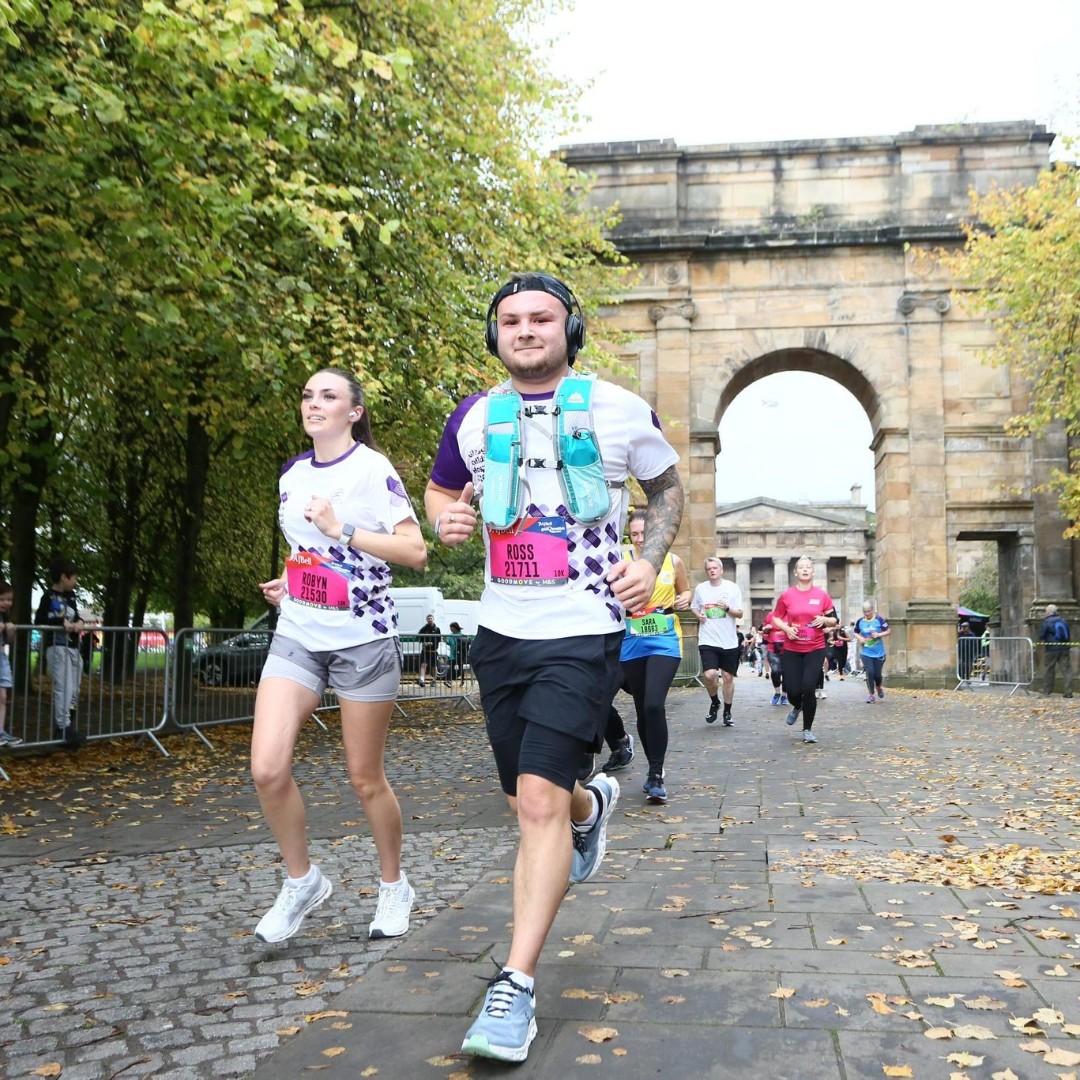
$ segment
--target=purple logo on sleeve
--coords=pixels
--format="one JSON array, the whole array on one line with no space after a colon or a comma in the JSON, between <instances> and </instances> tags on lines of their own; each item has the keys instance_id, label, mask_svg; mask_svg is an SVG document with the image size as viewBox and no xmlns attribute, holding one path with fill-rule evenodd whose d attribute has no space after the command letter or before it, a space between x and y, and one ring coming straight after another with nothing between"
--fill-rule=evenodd
<instances>
[{"instance_id":1,"label":"purple logo on sleeve","mask_svg":"<svg viewBox=\"0 0 1080 1080\"><path fill-rule=\"evenodd\" d=\"M386 485L389 492L394 496L405 502L409 501L406 491L398 478L393 476L389 476L386 481Z\"/></svg>"}]
</instances>

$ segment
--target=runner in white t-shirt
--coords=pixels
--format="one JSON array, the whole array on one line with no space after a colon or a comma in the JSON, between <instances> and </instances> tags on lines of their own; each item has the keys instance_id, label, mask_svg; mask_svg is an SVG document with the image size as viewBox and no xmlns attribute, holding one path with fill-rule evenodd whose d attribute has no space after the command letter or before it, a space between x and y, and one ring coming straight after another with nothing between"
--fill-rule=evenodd
<instances>
[{"instance_id":1,"label":"runner in white t-shirt","mask_svg":"<svg viewBox=\"0 0 1080 1080\"><path fill-rule=\"evenodd\" d=\"M369 938L397 937L407 932L414 893L400 865L403 818L384 771L385 740L398 689L401 661L388 562L422 569L426 561L426 545L405 490L390 462L375 448L361 386L352 372L328 368L309 378L302 395L301 416L314 450L286 463L279 481L279 523L290 547L285 574L260 586L268 602L281 609L257 693L251 749L251 769L263 812L279 846L288 875L275 903L256 926L255 935L265 942L282 942L297 933L305 917L330 895L333 887L309 858L304 805L291 771L299 729L320 703L327 685L334 689L340 706L342 737L350 779L364 809L379 856L381 880L376 914L369 927Z\"/></svg>"},{"instance_id":2,"label":"runner in white t-shirt","mask_svg":"<svg viewBox=\"0 0 1080 1080\"><path fill-rule=\"evenodd\" d=\"M744 614L742 592L734 582L724 580L722 560L717 556L706 557L704 564L707 580L696 586L690 607L699 618L699 634L698 641L702 667L702 677L711 701L706 720L710 724L716 721L720 706L718 674L722 674L723 720L724 726L732 726L731 710L734 692L734 681L739 665L739 647L737 622Z\"/></svg>"},{"instance_id":3,"label":"runner in white t-shirt","mask_svg":"<svg viewBox=\"0 0 1080 1080\"><path fill-rule=\"evenodd\" d=\"M683 496L676 457L650 407L632 392L601 380L558 390L585 338L580 306L566 285L546 274L517 275L497 292L488 310L486 344L510 375L491 411L514 413L510 476L487 451L504 436L484 432L489 420L488 394L463 400L448 419L425 496L428 517L443 543L452 546L466 541L478 526L472 492L487 496L493 521L519 515L506 529L483 525L486 554L485 585L470 661L479 683L488 732L503 789L518 818L520 839L514 876L513 930L509 953L461 1047L466 1053L508 1061L523 1061L536 1034L533 975L569 881L582 882L596 872L604 853L607 821L620 793L617 781L600 772L582 789L576 778L586 754L600 748L617 682L626 610L636 611L650 600L660 567L680 524ZM608 508L598 507L599 520L576 520L563 485L574 481L573 468L562 474L556 463L563 447L554 425L567 419L561 403L583 403L588 392L588 412L577 412L573 438L598 444ZM648 498L642 557L624 561L619 544L627 505L625 480L635 475ZM499 514L494 505L498 494L518 483L522 499L512 510L507 496Z\"/></svg>"}]
</instances>

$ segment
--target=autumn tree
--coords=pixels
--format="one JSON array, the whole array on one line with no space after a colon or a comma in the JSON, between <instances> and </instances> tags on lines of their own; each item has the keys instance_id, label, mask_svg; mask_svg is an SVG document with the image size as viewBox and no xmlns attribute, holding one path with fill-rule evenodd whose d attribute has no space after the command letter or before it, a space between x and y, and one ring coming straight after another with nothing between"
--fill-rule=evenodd
<instances>
[{"instance_id":1,"label":"autumn tree","mask_svg":"<svg viewBox=\"0 0 1080 1080\"><path fill-rule=\"evenodd\" d=\"M1060 164L1042 173L1031 188L997 189L973 198L966 245L962 251L942 255L943 262L962 283L961 302L969 309L983 313L993 324L996 340L988 352L989 362L1008 366L1026 379L1031 389L1026 413L1012 419L1009 430L1020 436L1036 433L1061 421L1070 437L1080 434L1080 337L1080 175L1075 166ZM1067 474L1059 471L1052 482L1060 489L1062 511L1072 522L1080 521L1080 478L1075 451ZM1073 526L1067 535L1080 536L1080 528Z\"/></svg>"},{"instance_id":2,"label":"autumn tree","mask_svg":"<svg viewBox=\"0 0 1080 1080\"><path fill-rule=\"evenodd\" d=\"M0 365L0 503L12 572L24 618L41 543L90 561L109 622L120 623L155 598L173 609L179 626L190 625L197 609L239 613L271 563L275 474L283 459L303 447L295 416L299 387L318 366L339 365L355 369L367 386L375 428L414 493L419 493L445 414L458 396L492 382L496 366L483 350L482 317L493 283L522 266L570 275L586 301L614 291L619 257L602 235L603 220L583 208L582 181L544 151L573 95L538 66L524 30L549 7L512 0L404 0L372 14L352 6L279 5L266 0L64 2L20 9L17 45L0 46Z\"/></svg>"}]
</instances>

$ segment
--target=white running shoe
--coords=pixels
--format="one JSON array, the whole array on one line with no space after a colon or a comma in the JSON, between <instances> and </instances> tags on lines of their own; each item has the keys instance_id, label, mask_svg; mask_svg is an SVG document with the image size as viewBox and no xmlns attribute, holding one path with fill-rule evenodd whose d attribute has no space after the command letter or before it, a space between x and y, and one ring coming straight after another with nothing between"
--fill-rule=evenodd
<instances>
[{"instance_id":1,"label":"white running shoe","mask_svg":"<svg viewBox=\"0 0 1080 1080\"><path fill-rule=\"evenodd\" d=\"M321 905L332 894L333 888L331 882L323 876L318 867L314 867L315 873L313 882L308 885L297 885L286 879L273 906L262 918L255 929L255 936L264 942L275 943L287 940L298 932L306 916Z\"/></svg>"},{"instance_id":2,"label":"white running shoe","mask_svg":"<svg viewBox=\"0 0 1080 1080\"><path fill-rule=\"evenodd\" d=\"M399 937L408 932L412 905L416 894L408 881L406 874L402 871L401 880L393 884L380 886L376 913L369 927L369 939L378 939Z\"/></svg>"},{"instance_id":3,"label":"white running shoe","mask_svg":"<svg viewBox=\"0 0 1080 1080\"><path fill-rule=\"evenodd\" d=\"M809 730L804 730L803 735L803 742L808 744L813 743L817 743L817 737Z\"/></svg>"}]
</instances>

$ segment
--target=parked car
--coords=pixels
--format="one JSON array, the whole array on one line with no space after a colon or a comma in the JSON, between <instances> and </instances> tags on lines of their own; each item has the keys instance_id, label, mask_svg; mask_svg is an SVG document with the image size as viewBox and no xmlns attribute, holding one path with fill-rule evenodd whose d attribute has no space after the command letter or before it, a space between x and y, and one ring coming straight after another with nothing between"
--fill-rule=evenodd
<instances>
[{"instance_id":1,"label":"parked car","mask_svg":"<svg viewBox=\"0 0 1080 1080\"><path fill-rule=\"evenodd\" d=\"M265 630L245 630L196 653L193 659L193 672L196 679L208 686L247 686L257 682L268 655L271 634Z\"/></svg>"}]
</instances>

